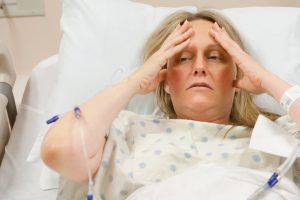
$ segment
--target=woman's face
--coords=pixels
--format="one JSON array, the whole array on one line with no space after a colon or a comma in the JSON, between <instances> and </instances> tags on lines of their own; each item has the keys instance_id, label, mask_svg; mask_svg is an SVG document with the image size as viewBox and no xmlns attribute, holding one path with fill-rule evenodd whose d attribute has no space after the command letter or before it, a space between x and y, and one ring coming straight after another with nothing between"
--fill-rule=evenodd
<instances>
[{"instance_id":1,"label":"woman's face","mask_svg":"<svg viewBox=\"0 0 300 200\"><path fill-rule=\"evenodd\" d=\"M170 94L171 98L177 118L182 119L189 119L219 123L228 123L234 96L233 80L234 82L236 75L236 68L231 57L214 39L209 33L210 28L212 27L213 23L205 20L195 20L190 23L194 31L189 44L182 52L176 55L168 61L167 74L165 82L165 91Z\"/></svg>"}]
</instances>

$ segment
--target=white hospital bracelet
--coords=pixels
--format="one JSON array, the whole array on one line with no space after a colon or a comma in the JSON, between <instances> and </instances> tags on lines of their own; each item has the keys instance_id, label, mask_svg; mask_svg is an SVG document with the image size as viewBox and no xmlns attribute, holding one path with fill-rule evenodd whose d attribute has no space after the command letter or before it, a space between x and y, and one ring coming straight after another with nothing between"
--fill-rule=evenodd
<instances>
[{"instance_id":1,"label":"white hospital bracelet","mask_svg":"<svg viewBox=\"0 0 300 200\"><path fill-rule=\"evenodd\" d=\"M296 85L291 87L283 94L283 95L280 100L280 104L285 111L287 111L288 114L289 112L289 110L291 106L293 103L294 102L299 98L300 98L300 86Z\"/></svg>"}]
</instances>

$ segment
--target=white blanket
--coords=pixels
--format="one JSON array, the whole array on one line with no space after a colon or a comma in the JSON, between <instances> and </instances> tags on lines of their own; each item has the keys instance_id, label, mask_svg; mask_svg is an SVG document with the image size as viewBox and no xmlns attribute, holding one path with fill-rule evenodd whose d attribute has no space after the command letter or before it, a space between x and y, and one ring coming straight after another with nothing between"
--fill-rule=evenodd
<instances>
[{"instance_id":1,"label":"white blanket","mask_svg":"<svg viewBox=\"0 0 300 200\"><path fill-rule=\"evenodd\" d=\"M126 200L164 200L168 199L175 200L182 200L186 199L191 200L246 200L253 192L267 181L271 174L241 167L224 166L211 164L201 164L183 173L165 180L161 182L142 187L130 195ZM283 178L261 199L266 200L300 200L300 192L296 185L287 178Z\"/></svg>"}]
</instances>

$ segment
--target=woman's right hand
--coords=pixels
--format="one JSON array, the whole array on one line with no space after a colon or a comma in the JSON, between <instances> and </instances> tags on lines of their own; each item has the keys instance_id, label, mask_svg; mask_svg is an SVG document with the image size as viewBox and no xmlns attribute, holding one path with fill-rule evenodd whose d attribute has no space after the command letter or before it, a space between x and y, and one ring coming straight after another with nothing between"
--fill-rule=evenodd
<instances>
[{"instance_id":1,"label":"woman's right hand","mask_svg":"<svg viewBox=\"0 0 300 200\"><path fill-rule=\"evenodd\" d=\"M183 50L188 45L190 41L190 37L192 36L194 32L191 26L187 20L183 25L178 24L176 27L163 43L160 49L156 52L140 67L135 71L131 77L137 81L138 87L138 94L146 94L154 90L162 80L164 80L166 76L166 69L161 69L166 65L168 60Z\"/></svg>"}]
</instances>

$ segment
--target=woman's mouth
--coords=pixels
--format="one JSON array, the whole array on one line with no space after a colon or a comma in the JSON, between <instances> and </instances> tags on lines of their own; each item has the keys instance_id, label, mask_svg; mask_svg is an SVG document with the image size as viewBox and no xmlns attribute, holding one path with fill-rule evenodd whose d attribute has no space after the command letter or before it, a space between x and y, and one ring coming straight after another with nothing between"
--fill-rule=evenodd
<instances>
[{"instance_id":1,"label":"woman's mouth","mask_svg":"<svg viewBox=\"0 0 300 200\"><path fill-rule=\"evenodd\" d=\"M193 88L201 88L213 90L211 86L209 84L202 82L196 82L198 83L194 83L187 88L187 90Z\"/></svg>"}]
</instances>

